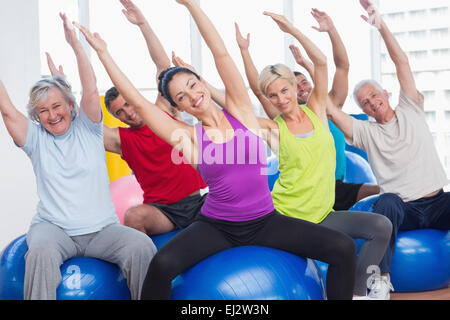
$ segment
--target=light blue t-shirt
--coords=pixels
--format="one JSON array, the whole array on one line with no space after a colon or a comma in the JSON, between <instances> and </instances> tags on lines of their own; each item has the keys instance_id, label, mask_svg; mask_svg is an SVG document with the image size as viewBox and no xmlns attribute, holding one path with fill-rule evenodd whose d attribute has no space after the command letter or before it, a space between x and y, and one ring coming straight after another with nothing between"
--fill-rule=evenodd
<instances>
[{"instance_id":1,"label":"light blue t-shirt","mask_svg":"<svg viewBox=\"0 0 450 320\"><path fill-rule=\"evenodd\" d=\"M343 133L328 119L329 128L334 140L335 147L336 151L336 163L335 180L344 180L346 172L346 167L345 144L345 138Z\"/></svg>"},{"instance_id":2,"label":"light blue t-shirt","mask_svg":"<svg viewBox=\"0 0 450 320\"><path fill-rule=\"evenodd\" d=\"M41 125L28 120L28 129L26 143L22 148L31 159L36 179L39 200L36 213L32 220L31 224L42 222L52 223L60 227L70 236L81 235L96 232L110 224L119 222L109 191L109 184L103 140L103 123L94 123L87 116L81 107L80 113L72 122L67 132L61 136L55 136L51 134Z\"/></svg>"}]
</instances>

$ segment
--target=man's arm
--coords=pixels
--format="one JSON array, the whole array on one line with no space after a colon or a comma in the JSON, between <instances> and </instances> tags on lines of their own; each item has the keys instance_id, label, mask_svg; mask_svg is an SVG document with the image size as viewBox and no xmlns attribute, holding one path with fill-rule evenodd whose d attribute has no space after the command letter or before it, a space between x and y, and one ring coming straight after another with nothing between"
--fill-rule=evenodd
<instances>
[{"instance_id":1,"label":"man's arm","mask_svg":"<svg viewBox=\"0 0 450 320\"><path fill-rule=\"evenodd\" d=\"M122 156L121 142L120 138L119 129L118 127L114 128L112 128L104 124L103 125L103 132L104 132L103 136L104 146L106 151L118 154Z\"/></svg>"},{"instance_id":2,"label":"man's arm","mask_svg":"<svg viewBox=\"0 0 450 320\"><path fill-rule=\"evenodd\" d=\"M395 66L397 73L397 77L399 81L401 90L407 95L414 99L418 104L420 101L420 94L417 89L407 55L401 48L399 44L391 32L386 24L380 16L377 10L369 0L359 0L364 9L368 11L369 17L363 16L362 17L366 22L377 21L376 25L379 25L379 31L384 41L389 54Z\"/></svg>"},{"instance_id":3,"label":"man's arm","mask_svg":"<svg viewBox=\"0 0 450 320\"><path fill-rule=\"evenodd\" d=\"M354 118L343 111L338 107L335 105L331 105L327 107L327 115L330 120L339 128L339 130L343 132L346 139L350 141L353 141L353 122Z\"/></svg>"},{"instance_id":4,"label":"man's arm","mask_svg":"<svg viewBox=\"0 0 450 320\"><path fill-rule=\"evenodd\" d=\"M319 24L319 28L313 27L316 30L320 32L327 32L330 38L332 45L333 55L336 71L333 80L332 87L328 94L328 96L332 104L341 108L346 100L348 93L348 83L349 61L344 44L331 18L324 12L314 9L313 8L312 14Z\"/></svg>"}]
</instances>

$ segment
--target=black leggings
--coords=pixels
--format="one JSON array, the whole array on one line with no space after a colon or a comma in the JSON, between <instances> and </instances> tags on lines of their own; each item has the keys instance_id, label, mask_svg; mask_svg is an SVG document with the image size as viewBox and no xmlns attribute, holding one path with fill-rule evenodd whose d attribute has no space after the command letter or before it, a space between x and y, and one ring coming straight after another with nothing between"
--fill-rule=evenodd
<instances>
[{"instance_id":1,"label":"black leggings","mask_svg":"<svg viewBox=\"0 0 450 320\"><path fill-rule=\"evenodd\" d=\"M224 250L240 245L258 245L283 250L303 257L322 261L329 264L327 276L327 299L352 299L355 277L355 245L353 240L343 233L306 221L284 216L275 211L263 217L249 222L229 222L202 217L171 239L153 258L149 267L142 289L141 299L169 299L171 292L171 283L174 278L189 268L207 257Z\"/></svg>"}]
</instances>

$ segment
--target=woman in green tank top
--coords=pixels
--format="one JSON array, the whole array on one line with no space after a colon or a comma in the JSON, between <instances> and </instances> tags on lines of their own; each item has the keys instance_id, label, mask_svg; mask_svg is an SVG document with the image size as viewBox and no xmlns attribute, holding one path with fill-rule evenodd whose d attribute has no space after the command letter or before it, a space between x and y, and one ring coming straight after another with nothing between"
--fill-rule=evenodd
<instances>
[{"instance_id":1,"label":"woman in green tank top","mask_svg":"<svg viewBox=\"0 0 450 320\"><path fill-rule=\"evenodd\" d=\"M371 272L367 273L379 264L383 256L390 237L392 225L389 220L380 215L361 212L334 211L336 154L333 138L329 130L326 109L328 89L327 58L301 31L296 28L282 15L274 19L281 30L294 36L301 44L314 65L314 86L306 105L299 106L297 102L297 82L294 74L287 66L280 64L266 66L259 76L259 83L255 86L255 77L251 77L250 69L255 67L248 63L251 59L247 50L241 50L250 86L259 99L270 119L259 118L260 126L272 137L267 142L278 158L280 175L272 190L272 197L276 210L282 214L316 223L345 233L354 238L362 238L366 240L360 251L358 258L354 291L355 297L370 298L367 294ZM319 22L326 14L313 8L313 14ZM237 27L237 37L238 43L243 40Z\"/></svg>"}]
</instances>

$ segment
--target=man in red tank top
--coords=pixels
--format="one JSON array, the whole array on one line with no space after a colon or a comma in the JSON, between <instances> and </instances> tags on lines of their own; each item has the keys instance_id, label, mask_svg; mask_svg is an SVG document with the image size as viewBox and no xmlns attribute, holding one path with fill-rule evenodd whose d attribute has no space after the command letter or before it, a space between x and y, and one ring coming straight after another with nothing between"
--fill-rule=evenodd
<instances>
[{"instance_id":1,"label":"man in red tank top","mask_svg":"<svg viewBox=\"0 0 450 320\"><path fill-rule=\"evenodd\" d=\"M133 171L144 193L144 204L128 209L124 217L124 224L151 235L164 233L177 229L184 228L193 222L200 210L206 196L200 196L200 190L207 187L198 173L187 161L180 164L171 160L173 154L176 161L182 159L183 155L157 136L146 126L133 107L127 103L117 90L113 87L105 93L105 105L109 112L115 117L127 124L130 128L110 128L104 125L104 144L107 151L119 154L128 164ZM150 56L156 67L156 80L161 72L171 66L170 60L156 35L140 10L132 1L120 1L124 7L123 12L128 21L139 28L146 42ZM180 114L162 97L158 96L155 104L167 113L178 120L182 120Z\"/></svg>"},{"instance_id":2,"label":"man in red tank top","mask_svg":"<svg viewBox=\"0 0 450 320\"><path fill-rule=\"evenodd\" d=\"M105 93L105 106L112 115L129 126L128 128L110 128L104 124L104 143L106 151L118 154L127 162L144 192L144 201L141 205L128 209L124 217L124 224L151 235L169 232L173 230L187 227L198 215L205 199L206 195L200 196L200 190L207 187L197 171L186 161L173 161L172 156L175 152L179 154L174 159L179 159L184 156L156 135L147 127L131 105L126 102L114 86ZM171 116L176 115L166 103L158 103L162 99L158 98L157 105ZM174 118L179 120L179 116Z\"/></svg>"}]
</instances>

